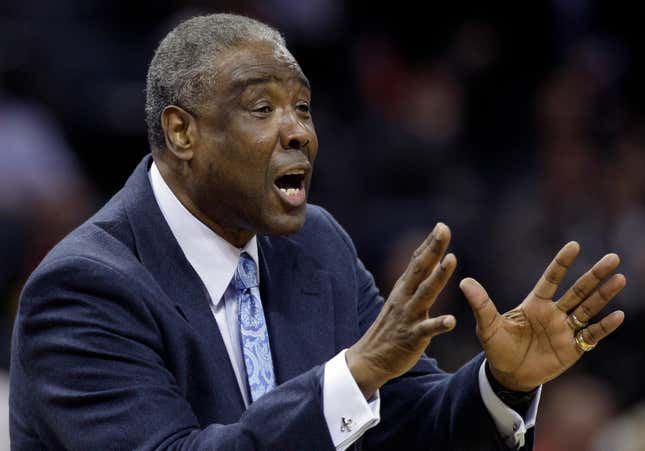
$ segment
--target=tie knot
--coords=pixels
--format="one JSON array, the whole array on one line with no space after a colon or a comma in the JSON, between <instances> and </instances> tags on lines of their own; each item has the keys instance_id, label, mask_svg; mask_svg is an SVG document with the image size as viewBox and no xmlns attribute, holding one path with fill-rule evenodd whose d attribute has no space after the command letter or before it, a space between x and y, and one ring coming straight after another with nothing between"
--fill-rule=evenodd
<instances>
[{"instance_id":1,"label":"tie knot","mask_svg":"<svg viewBox=\"0 0 645 451\"><path fill-rule=\"evenodd\" d=\"M259 286L258 285L257 268L255 263L248 253L242 252L240 257L234 278L234 282L238 290L242 290Z\"/></svg>"}]
</instances>

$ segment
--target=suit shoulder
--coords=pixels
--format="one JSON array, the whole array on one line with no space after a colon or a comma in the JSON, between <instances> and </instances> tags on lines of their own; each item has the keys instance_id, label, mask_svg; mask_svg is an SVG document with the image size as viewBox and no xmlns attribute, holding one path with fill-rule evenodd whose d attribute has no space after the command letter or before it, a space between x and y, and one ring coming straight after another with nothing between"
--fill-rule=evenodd
<instances>
[{"instance_id":1,"label":"suit shoulder","mask_svg":"<svg viewBox=\"0 0 645 451\"><path fill-rule=\"evenodd\" d=\"M337 252L341 250L355 256L356 252L353 244L348 234L330 213L322 207L312 204L308 204L306 219L302 229L291 238L305 245L309 248L323 248Z\"/></svg>"},{"instance_id":2,"label":"suit shoulder","mask_svg":"<svg viewBox=\"0 0 645 451\"><path fill-rule=\"evenodd\" d=\"M327 229L327 230L337 232L342 228L331 214L327 210L320 206L313 204L307 204L307 209L305 222L302 231L307 232L312 229L319 231Z\"/></svg>"},{"instance_id":3,"label":"suit shoulder","mask_svg":"<svg viewBox=\"0 0 645 451\"><path fill-rule=\"evenodd\" d=\"M102 268L111 268L116 272L127 274L136 266L140 265L136 253L131 229L124 212L116 196L94 215L60 241L45 257L33 272L26 285L47 273L63 271L75 271L87 267Z\"/></svg>"}]
</instances>

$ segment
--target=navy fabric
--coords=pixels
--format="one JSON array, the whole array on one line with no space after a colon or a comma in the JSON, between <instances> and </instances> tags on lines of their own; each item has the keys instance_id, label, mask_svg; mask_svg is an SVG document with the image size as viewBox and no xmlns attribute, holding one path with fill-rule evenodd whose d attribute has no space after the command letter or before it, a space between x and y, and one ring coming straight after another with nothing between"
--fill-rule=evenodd
<instances>
[{"instance_id":1,"label":"navy fabric","mask_svg":"<svg viewBox=\"0 0 645 451\"><path fill-rule=\"evenodd\" d=\"M83 450L179 449L184 450L334 450L322 411L321 386L324 362L355 342L374 320L384 303L371 277L357 257L350 239L325 210L309 205L305 226L296 235L258 237L261 292L270 340L277 387L246 409L216 322L210 310L207 291L181 251L155 201L147 174L152 159L147 155L121 190L95 215L56 246L30 277L23 291L14 330L11 367L10 422L12 450L64 449ZM485 450L503 449L493 423L478 393L477 373L483 357L478 356L453 375L440 371L433 360L424 357L413 370L382 388L381 424L367 433L357 447L364 449Z\"/></svg>"}]
</instances>

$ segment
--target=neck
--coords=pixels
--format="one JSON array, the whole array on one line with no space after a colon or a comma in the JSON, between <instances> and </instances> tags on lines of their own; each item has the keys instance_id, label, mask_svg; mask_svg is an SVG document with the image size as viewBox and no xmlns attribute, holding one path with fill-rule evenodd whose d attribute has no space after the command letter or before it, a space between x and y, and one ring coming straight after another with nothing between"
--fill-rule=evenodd
<instances>
[{"instance_id":1,"label":"neck","mask_svg":"<svg viewBox=\"0 0 645 451\"><path fill-rule=\"evenodd\" d=\"M171 167L161 159L155 159L155 162L165 182L177 198L186 209L201 222L218 235L234 246L241 248L247 244L256 233L241 228L221 226L221 222L215 221L202 211L188 194L184 188L185 184L180 181Z\"/></svg>"}]
</instances>

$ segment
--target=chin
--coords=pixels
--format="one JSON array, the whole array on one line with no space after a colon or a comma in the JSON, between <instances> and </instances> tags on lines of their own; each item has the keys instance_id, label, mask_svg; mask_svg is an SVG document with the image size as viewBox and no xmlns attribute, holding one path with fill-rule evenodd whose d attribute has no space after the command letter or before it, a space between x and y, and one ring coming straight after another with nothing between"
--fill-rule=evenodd
<instances>
[{"instance_id":1,"label":"chin","mask_svg":"<svg viewBox=\"0 0 645 451\"><path fill-rule=\"evenodd\" d=\"M290 214L281 214L273 217L266 221L266 233L274 235L288 235L296 233L301 229L304 224L306 216L306 208L302 208L302 211L294 212Z\"/></svg>"}]
</instances>

